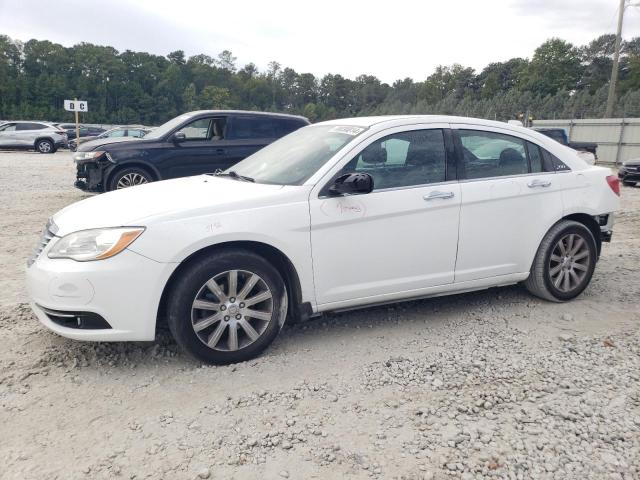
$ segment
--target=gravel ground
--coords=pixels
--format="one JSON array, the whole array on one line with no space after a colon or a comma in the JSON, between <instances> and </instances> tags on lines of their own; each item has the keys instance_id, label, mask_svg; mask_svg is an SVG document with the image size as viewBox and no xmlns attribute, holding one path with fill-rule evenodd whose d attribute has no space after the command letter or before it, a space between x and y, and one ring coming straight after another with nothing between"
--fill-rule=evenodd
<instances>
[{"instance_id":1,"label":"gravel ground","mask_svg":"<svg viewBox=\"0 0 640 480\"><path fill-rule=\"evenodd\" d=\"M48 215L84 195L72 188L73 172L68 151L50 155L0 152L0 263L3 273L0 283L0 477L4 479L211 478L262 479L352 478L439 479L640 479L640 341L638 300L640 293L640 188L623 190L623 211L619 214L612 244L606 245L591 285L579 299L567 304L552 304L533 298L517 286L332 315L284 329L272 347L258 360L227 367L204 367L181 355L166 331L153 343L89 344L63 339L43 329L27 308L22 268Z\"/></svg>"}]
</instances>

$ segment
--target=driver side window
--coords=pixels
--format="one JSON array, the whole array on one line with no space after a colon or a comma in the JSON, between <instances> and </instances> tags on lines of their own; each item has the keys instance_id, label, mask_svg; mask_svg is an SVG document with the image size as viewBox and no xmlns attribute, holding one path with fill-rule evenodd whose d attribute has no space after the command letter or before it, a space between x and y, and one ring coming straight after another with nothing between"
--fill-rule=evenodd
<instances>
[{"instance_id":1,"label":"driver side window","mask_svg":"<svg viewBox=\"0 0 640 480\"><path fill-rule=\"evenodd\" d=\"M222 140L225 136L225 118L203 118L191 122L180 129L185 135L185 140L214 140L212 141Z\"/></svg>"},{"instance_id":2,"label":"driver side window","mask_svg":"<svg viewBox=\"0 0 640 480\"><path fill-rule=\"evenodd\" d=\"M366 147L342 169L338 176L348 173L367 173L373 177L374 183L374 190L403 187L436 183L445 181L446 173L446 155L443 131L439 129L427 129L394 133L375 141Z\"/></svg>"}]
</instances>

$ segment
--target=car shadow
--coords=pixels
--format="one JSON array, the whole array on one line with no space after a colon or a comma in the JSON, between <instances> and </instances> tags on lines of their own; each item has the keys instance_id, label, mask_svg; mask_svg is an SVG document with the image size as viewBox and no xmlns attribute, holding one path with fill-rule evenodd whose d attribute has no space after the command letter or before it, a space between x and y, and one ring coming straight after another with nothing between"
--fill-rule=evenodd
<instances>
[{"instance_id":1,"label":"car shadow","mask_svg":"<svg viewBox=\"0 0 640 480\"><path fill-rule=\"evenodd\" d=\"M409 327L424 328L426 323L429 327L446 327L451 318L461 317L477 309L498 304L508 308L508 304L527 302L540 302L518 286L509 286L474 292L373 306L349 311L328 313L296 324L286 324L275 341L260 357L266 360L288 355L317 344L336 341L336 335L347 335L352 343L361 338L364 346L369 340L369 332L378 333L388 330L393 323L403 322ZM39 326L44 340L36 362L38 367L51 366L66 368L112 368L124 370L151 367L155 368L162 363L175 368L199 368L202 364L181 351L173 339L166 324L159 323L155 340L151 342L81 342L61 337ZM34 351L33 341L29 348Z\"/></svg>"}]
</instances>

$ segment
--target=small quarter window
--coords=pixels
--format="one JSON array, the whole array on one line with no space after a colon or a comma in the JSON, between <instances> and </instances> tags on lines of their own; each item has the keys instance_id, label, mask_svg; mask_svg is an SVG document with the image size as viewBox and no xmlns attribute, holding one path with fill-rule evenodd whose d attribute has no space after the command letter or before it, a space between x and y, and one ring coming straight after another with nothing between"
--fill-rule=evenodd
<instances>
[{"instance_id":1,"label":"small quarter window","mask_svg":"<svg viewBox=\"0 0 640 480\"><path fill-rule=\"evenodd\" d=\"M545 163L551 171L570 171L571 169L563 162L555 156L544 149L541 149L543 157Z\"/></svg>"}]
</instances>

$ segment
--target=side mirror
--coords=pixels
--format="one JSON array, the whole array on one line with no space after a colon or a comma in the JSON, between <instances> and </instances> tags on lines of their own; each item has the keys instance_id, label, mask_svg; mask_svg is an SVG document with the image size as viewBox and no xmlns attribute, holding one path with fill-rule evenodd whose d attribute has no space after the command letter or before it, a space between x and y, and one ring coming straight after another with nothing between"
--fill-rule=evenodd
<instances>
[{"instance_id":1,"label":"side mirror","mask_svg":"<svg viewBox=\"0 0 640 480\"><path fill-rule=\"evenodd\" d=\"M337 178L329 188L329 193L334 196L361 194L366 194L371 192L374 187L374 182L371 175L367 173L347 173Z\"/></svg>"},{"instance_id":2,"label":"side mirror","mask_svg":"<svg viewBox=\"0 0 640 480\"><path fill-rule=\"evenodd\" d=\"M173 133L172 139L174 143L179 143L186 140L186 135L183 131L179 131L174 134Z\"/></svg>"}]
</instances>

